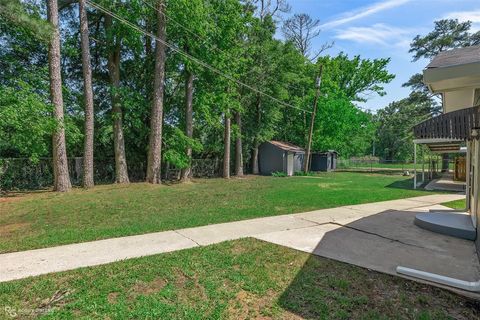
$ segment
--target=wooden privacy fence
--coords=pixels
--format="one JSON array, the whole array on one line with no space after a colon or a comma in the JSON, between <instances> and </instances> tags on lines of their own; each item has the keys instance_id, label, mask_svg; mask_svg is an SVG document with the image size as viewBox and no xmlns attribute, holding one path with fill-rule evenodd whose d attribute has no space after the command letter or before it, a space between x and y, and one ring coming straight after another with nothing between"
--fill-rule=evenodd
<instances>
[{"instance_id":1,"label":"wooden privacy fence","mask_svg":"<svg viewBox=\"0 0 480 320\"><path fill-rule=\"evenodd\" d=\"M459 181L466 181L466 161L465 157L457 157L455 160L455 167L454 176L454 180Z\"/></svg>"}]
</instances>

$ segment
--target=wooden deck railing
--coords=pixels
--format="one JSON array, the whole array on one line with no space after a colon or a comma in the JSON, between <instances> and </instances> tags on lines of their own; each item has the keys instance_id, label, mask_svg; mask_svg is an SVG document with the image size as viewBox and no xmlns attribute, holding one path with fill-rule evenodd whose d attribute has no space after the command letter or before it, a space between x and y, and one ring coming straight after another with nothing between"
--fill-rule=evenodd
<instances>
[{"instance_id":1,"label":"wooden deck railing","mask_svg":"<svg viewBox=\"0 0 480 320\"><path fill-rule=\"evenodd\" d=\"M441 115L427 120L419 124L414 127L414 135L416 139L452 139L465 140L471 138L472 129L480 128L480 106L476 106L447 113Z\"/></svg>"}]
</instances>

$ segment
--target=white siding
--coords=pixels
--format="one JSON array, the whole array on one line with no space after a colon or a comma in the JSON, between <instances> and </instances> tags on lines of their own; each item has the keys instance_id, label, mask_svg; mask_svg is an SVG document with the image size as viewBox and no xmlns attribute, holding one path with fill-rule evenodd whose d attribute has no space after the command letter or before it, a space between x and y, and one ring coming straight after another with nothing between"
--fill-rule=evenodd
<instances>
[{"instance_id":1,"label":"white siding","mask_svg":"<svg viewBox=\"0 0 480 320\"><path fill-rule=\"evenodd\" d=\"M455 111L460 109L469 108L474 106L474 89L461 89L463 90L458 90L446 92L443 95L443 99L444 113Z\"/></svg>"}]
</instances>

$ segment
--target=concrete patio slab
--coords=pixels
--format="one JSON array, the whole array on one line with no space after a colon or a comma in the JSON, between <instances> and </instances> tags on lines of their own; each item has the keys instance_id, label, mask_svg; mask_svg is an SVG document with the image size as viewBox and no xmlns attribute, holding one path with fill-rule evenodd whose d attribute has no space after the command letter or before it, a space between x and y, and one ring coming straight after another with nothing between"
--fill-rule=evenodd
<instances>
[{"instance_id":1,"label":"concrete patio slab","mask_svg":"<svg viewBox=\"0 0 480 320\"><path fill-rule=\"evenodd\" d=\"M396 272L396 266L402 266L439 274L467 281L477 281L480 277L480 266L473 242L440 235L412 226L412 216L408 214L400 227L400 231L392 232L401 220L401 212L393 212L398 218L387 222L393 224L390 229L377 233L385 221L381 218L373 216L343 225L326 224L308 228L263 234L255 237L258 239L347 263L389 274L399 276ZM480 295L454 289L447 288L465 295L479 299ZM431 282L435 286L446 287Z\"/></svg>"},{"instance_id":2,"label":"concrete patio slab","mask_svg":"<svg viewBox=\"0 0 480 320\"><path fill-rule=\"evenodd\" d=\"M81 267L92 266L138 257L164 253L198 246L195 242L180 235L174 231L167 231L142 235L117 238L60 246L49 248L10 253L0 255L0 282L24 278L32 276L75 269Z\"/></svg>"},{"instance_id":3,"label":"concrete patio slab","mask_svg":"<svg viewBox=\"0 0 480 320\"><path fill-rule=\"evenodd\" d=\"M449 173L447 174L443 174L441 178L433 180L425 186L425 189L427 190L434 191L432 190L444 191L461 192L465 192L466 187L466 183L461 181L454 181L453 176L454 175Z\"/></svg>"},{"instance_id":4,"label":"concrete patio slab","mask_svg":"<svg viewBox=\"0 0 480 320\"><path fill-rule=\"evenodd\" d=\"M480 272L480 266L473 247L462 245L460 250L453 252L438 251L425 247L417 247L381 237L345 227L332 225L323 225L303 229L278 232L256 236L257 239L285 246L317 255L352 264L393 275L397 275L396 267L400 265L445 275L463 280L472 281L478 280Z\"/></svg>"},{"instance_id":5,"label":"concrete patio slab","mask_svg":"<svg viewBox=\"0 0 480 320\"><path fill-rule=\"evenodd\" d=\"M424 229L437 233L448 235L459 238L474 241L476 238L476 229L473 224L471 216L465 213L447 212L430 212L426 213L420 213L416 214L414 222L416 225Z\"/></svg>"}]
</instances>

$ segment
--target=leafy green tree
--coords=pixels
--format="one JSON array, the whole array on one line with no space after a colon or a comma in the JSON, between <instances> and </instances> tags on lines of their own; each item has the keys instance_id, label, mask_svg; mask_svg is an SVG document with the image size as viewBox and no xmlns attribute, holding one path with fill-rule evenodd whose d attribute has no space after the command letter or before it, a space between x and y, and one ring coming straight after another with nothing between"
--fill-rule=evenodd
<instances>
[{"instance_id":1,"label":"leafy green tree","mask_svg":"<svg viewBox=\"0 0 480 320\"><path fill-rule=\"evenodd\" d=\"M32 160L37 162L39 158L49 154L51 146L50 140L51 134L55 128L56 124L54 120L51 116L53 110L51 105L47 102L49 97L44 94L39 93L27 83L20 81L15 85L7 86L0 86L0 154L4 157L28 157Z\"/></svg>"},{"instance_id":2,"label":"leafy green tree","mask_svg":"<svg viewBox=\"0 0 480 320\"><path fill-rule=\"evenodd\" d=\"M376 118L378 123L376 147L378 151L378 155L387 160L412 160L413 140L413 136L412 127L417 124L429 118L435 111L435 106L432 106L430 100L420 93L413 92L410 96L399 101L393 102L385 108L378 111Z\"/></svg>"},{"instance_id":3,"label":"leafy green tree","mask_svg":"<svg viewBox=\"0 0 480 320\"><path fill-rule=\"evenodd\" d=\"M431 60L440 53L447 50L476 45L480 44L480 31L474 33L470 32L472 25L471 21L460 22L456 19L443 19L434 22L434 29L426 35L424 36L419 35L415 36L411 43L409 52L413 54L413 61L417 61L422 58ZM411 87L413 91L422 92L426 95L430 95L428 89L423 83L423 76L419 73L412 76L404 85L406 87Z\"/></svg>"}]
</instances>

